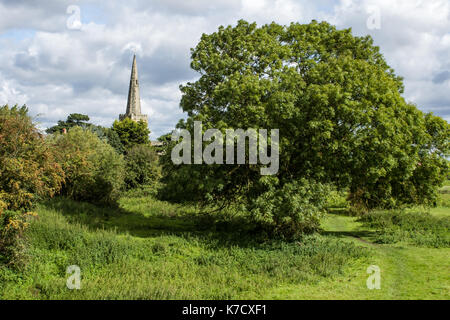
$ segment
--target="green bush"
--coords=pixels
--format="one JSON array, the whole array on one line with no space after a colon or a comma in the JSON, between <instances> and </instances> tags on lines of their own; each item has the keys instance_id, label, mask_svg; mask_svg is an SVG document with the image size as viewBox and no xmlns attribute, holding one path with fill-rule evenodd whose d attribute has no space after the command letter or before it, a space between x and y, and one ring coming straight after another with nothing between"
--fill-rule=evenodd
<instances>
[{"instance_id":1,"label":"green bush","mask_svg":"<svg viewBox=\"0 0 450 320\"><path fill-rule=\"evenodd\" d=\"M90 119L88 115L75 113L69 115L65 121L61 120L60 119L56 125L47 129L46 132L50 134L57 133L63 133L64 130L68 130L74 127L78 126L84 129L88 129L95 133L99 138L107 141L119 154L123 154L126 151L120 140L119 136L116 131L111 128L107 128L100 126L98 126L88 122Z\"/></svg>"},{"instance_id":2,"label":"green bush","mask_svg":"<svg viewBox=\"0 0 450 320\"><path fill-rule=\"evenodd\" d=\"M25 254L25 242L24 233L28 227L30 218L38 216L32 212L4 211L0 214L0 263L4 263L11 266L18 267L22 266L25 262L26 255Z\"/></svg>"},{"instance_id":3,"label":"green bush","mask_svg":"<svg viewBox=\"0 0 450 320\"><path fill-rule=\"evenodd\" d=\"M64 178L64 174L59 164L55 161L54 156L46 144L42 136L36 128L28 114L28 109L24 106L20 108L16 106L9 108L7 105L0 108L0 202L4 203L5 209L11 210L26 211L31 210L36 199L44 197L52 196L60 190L62 181Z\"/></svg>"},{"instance_id":4,"label":"green bush","mask_svg":"<svg viewBox=\"0 0 450 320\"><path fill-rule=\"evenodd\" d=\"M128 118L126 118L120 121L114 121L112 128L118 135L120 140L122 144L125 148L130 148L135 145L142 144L148 144L150 131L146 123L142 121L136 122Z\"/></svg>"},{"instance_id":5,"label":"green bush","mask_svg":"<svg viewBox=\"0 0 450 320\"><path fill-rule=\"evenodd\" d=\"M139 187L146 185L154 185L160 179L161 171L158 161L158 156L154 150L148 145L135 145L128 150L125 157L126 163L126 171L125 182L128 189Z\"/></svg>"},{"instance_id":6,"label":"green bush","mask_svg":"<svg viewBox=\"0 0 450 320\"><path fill-rule=\"evenodd\" d=\"M438 200L437 202L438 206L449 208L450 208L450 193L441 193L439 196Z\"/></svg>"},{"instance_id":7,"label":"green bush","mask_svg":"<svg viewBox=\"0 0 450 320\"><path fill-rule=\"evenodd\" d=\"M327 195L331 189L329 186L304 179L298 181L286 183L280 188L273 177L266 179L266 186L268 190L254 200L250 202L247 208L254 220L262 225L269 233L286 238L295 238L299 236L303 233L310 233L318 230L320 223L319 219L323 216L327 202Z\"/></svg>"},{"instance_id":8,"label":"green bush","mask_svg":"<svg viewBox=\"0 0 450 320\"><path fill-rule=\"evenodd\" d=\"M38 199L51 197L60 190L64 175L60 165L55 160L53 154L46 144L43 138L28 115L28 110L25 106L21 107L15 106L11 108L7 105L0 107L0 262L16 266L20 265L24 256L24 243L23 235L28 225L27 219L35 213L30 212Z\"/></svg>"},{"instance_id":9,"label":"green bush","mask_svg":"<svg viewBox=\"0 0 450 320\"><path fill-rule=\"evenodd\" d=\"M334 188L327 194L326 199L326 207L329 208L344 208L348 207L348 203L347 200L348 196L348 192L344 190L338 190Z\"/></svg>"},{"instance_id":10,"label":"green bush","mask_svg":"<svg viewBox=\"0 0 450 320\"><path fill-rule=\"evenodd\" d=\"M90 125L89 129L95 133L99 138L104 140L114 148L118 154L124 154L125 152L125 148L121 142L121 141L117 132L110 128L105 128L105 127Z\"/></svg>"},{"instance_id":11,"label":"green bush","mask_svg":"<svg viewBox=\"0 0 450 320\"><path fill-rule=\"evenodd\" d=\"M418 245L433 247L450 247L450 217L437 218L426 212L407 212L399 210L393 210L391 211L374 211L362 216L361 221L370 227L377 230L376 241L380 243L385 243L408 242Z\"/></svg>"},{"instance_id":12,"label":"green bush","mask_svg":"<svg viewBox=\"0 0 450 320\"><path fill-rule=\"evenodd\" d=\"M74 127L66 134L55 134L49 140L50 145L54 148L57 158L65 173L66 179L62 193L76 200L82 200L102 204L114 204L119 196L124 183L124 172L125 166L123 156L118 154L107 142L99 139L97 135L89 130L85 130L80 127Z\"/></svg>"}]
</instances>

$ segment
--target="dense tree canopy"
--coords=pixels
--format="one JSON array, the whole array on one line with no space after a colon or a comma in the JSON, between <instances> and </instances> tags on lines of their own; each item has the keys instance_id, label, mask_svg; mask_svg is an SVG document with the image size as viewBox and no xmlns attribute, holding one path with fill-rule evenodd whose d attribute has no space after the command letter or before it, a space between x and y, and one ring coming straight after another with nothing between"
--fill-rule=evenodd
<instances>
[{"instance_id":1,"label":"dense tree canopy","mask_svg":"<svg viewBox=\"0 0 450 320\"><path fill-rule=\"evenodd\" d=\"M114 121L112 128L118 135L121 142L125 148L130 148L136 145L143 144L147 144L150 142L149 139L150 130L148 128L146 123L142 121L136 122L128 118L126 118L120 121Z\"/></svg>"},{"instance_id":2,"label":"dense tree canopy","mask_svg":"<svg viewBox=\"0 0 450 320\"><path fill-rule=\"evenodd\" d=\"M52 149L56 159L65 172L65 179L61 193L76 200L81 200L108 205L115 203L119 196L123 186L125 170L125 163L122 155L118 154L106 141L99 138L95 133L90 130L76 126L68 131L67 134L56 134L49 137L46 141Z\"/></svg>"},{"instance_id":3,"label":"dense tree canopy","mask_svg":"<svg viewBox=\"0 0 450 320\"><path fill-rule=\"evenodd\" d=\"M160 168L158 165L158 156L155 150L149 145L141 145L136 145L129 149L125 157L126 165L126 170L125 183L128 189L136 188L141 186L150 185L154 185L160 176Z\"/></svg>"},{"instance_id":4,"label":"dense tree canopy","mask_svg":"<svg viewBox=\"0 0 450 320\"><path fill-rule=\"evenodd\" d=\"M117 153L122 154L126 151L116 131L111 128L102 127L88 122L90 119L88 115L73 113L68 116L66 121L59 120L57 125L54 126L47 129L46 132L51 134L58 133L62 133L65 128L67 132L71 128L75 127L79 127L90 130L96 134L99 138L105 140L115 149Z\"/></svg>"},{"instance_id":5,"label":"dense tree canopy","mask_svg":"<svg viewBox=\"0 0 450 320\"><path fill-rule=\"evenodd\" d=\"M60 120L58 121L57 125L51 127L46 130L47 133L55 133L57 132L62 133L63 129L69 130L71 128L75 126L86 127L90 126L91 124L87 123L90 119L88 115L85 115L77 113L73 113L68 116L66 121Z\"/></svg>"},{"instance_id":6,"label":"dense tree canopy","mask_svg":"<svg viewBox=\"0 0 450 320\"><path fill-rule=\"evenodd\" d=\"M93 125L89 127L89 129L96 134L100 139L105 140L115 149L118 154L124 154L125 152L125 148L122 143L119 136L116 131L115 131L111 128L107 128L105 127Z\"/></svg>"},{"instance_id":7,"label":"dense tree canopy","mask_svg":"<svg viewBox=\"0 0 450 320\"><path fill-rule=\"evenodd\" d=\"M180 87L182 92L181 107L188 115L187 121L182 121L177 127L192 130L194 120L203 121L203 129L217 128L223 131L227 128L280 129L280 169L277 175L268 180L260 177L258 165L174 165L166 161L166 194L172 195L174 199L217 201L224 199L246 198L250 201L267 191L267 181L280 186L302 179L334 184L341 188L349 188L353 204L363 209L395 206L406 203L434 203L437 186L441 183L448 171L448 161L442 156L448 152L449 126L447 122L430 114L425 115L402 97L403 81L388 65L370 36L354 37L350 29L340 30L325 22L282 26L274 23L260 27L241 20L235 27L220 27L217 32L203 35L196 48L192 50L191 67L201 75L198 80Z\"/></svg>"}]
</instances>

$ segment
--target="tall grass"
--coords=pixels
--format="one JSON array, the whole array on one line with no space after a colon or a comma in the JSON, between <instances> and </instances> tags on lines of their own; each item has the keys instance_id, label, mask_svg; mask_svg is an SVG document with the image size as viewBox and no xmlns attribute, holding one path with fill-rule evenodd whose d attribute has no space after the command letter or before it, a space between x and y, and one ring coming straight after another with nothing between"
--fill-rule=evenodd
<instances>
[{"instance_id":1,"label":"tall grass","mask_svg":"<svg viewBox=\"0 0 450 320\"><path fill-rule=\"evenodd\" d=\"M314 283L325 277L334 277L342 274L351 263L367 257L367 250L335 238L316 235L308 236L297 242L263 241L253 234L221 232L213 220L196 216L195 208L174 206L148 198L126 198L121 200L121 209L108 209L64 199L57 199L38 207L39 219L32 222L28 236L28 253L30 262L23 272L13 271L5 267L0 267L0 298L57 299L221 299L258 298L271 288L288 284ZM66 268L70 265L79 265L82 275L81 290L70 290L66 288Z\"/></svg>"},{"instance_id":2,"label":"tall grass","mask_svg":"<svg viewBox=\"0 0 450 320\"><path fill-rule=\"evenodd\" d=\"M450 187L446 186L448 187L445 187L440 190L440 194L438 200L438 206L448 208L450 208Z\"/></svg>"},{"instance_id":3,"label":"tall grass","mask_svg":"<svg viewBox=\"0 0 450 320\"><path fill-rule=\"evenodd\" d=\"M421 246L436 247L450 247L450 217L436 217L426 212L421 211L413 212L408 212L400 210L395 210L391 211L375 211L365 215L361 219L366 225L377 230L376 241L380 243L388 243L405 242Z\"/></svg>"}]
</instances>

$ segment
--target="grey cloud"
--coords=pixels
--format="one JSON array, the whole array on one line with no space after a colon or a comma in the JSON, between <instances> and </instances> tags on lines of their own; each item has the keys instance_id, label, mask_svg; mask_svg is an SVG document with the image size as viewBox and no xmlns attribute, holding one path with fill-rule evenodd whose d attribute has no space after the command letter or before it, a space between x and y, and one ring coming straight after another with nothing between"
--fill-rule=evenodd
<instances>
[{"instance_id":1,"label":"grey cloud","mask_svg":"<svg viewBox=\"0 0 450 320\"><path fill-rule=\"evenodd\" d=\"M13 28L17 28L21 29L28 28L37 28L41 30L53 31L54 32L58 31L65 27L65 23L67 18L66 13L66 9L70 1L63 1L53 0L37 3L33 1L29 1L21 0L17 1L9 0L0 0L0 11L1 15L0 24L0 32Z\"/></svg>"},{"instance_id":2,"label":"grey cloud","mask_svg":"<svg viewBox=\"0 0 450 320\"><path fill-rule=\"evenodd\" d=\"M161 46L150 56L144 56L138 60L142 76L141 77L142 81L147 81L154 84L163 84L177 80L181 82L196 76L196 74L190 68L190 63L189 52L186 47L182 50L165 46Z\"/></svg>"},{"instance_id":3,"label":"grey cloud","mask_svg":"<svg viewBox=\"0 0 450 320\"><path fill-rule=\"evenodd\" d=\"M38 65L36 57L30 55L26 53L17 53L15 57L14 66L28 71L32 71L36 70Z\"/></svg>"},{"instance_id":4,"label":"grey cloud","mask_svg":"<svg viewBox=\"0 0 450 320\"><path fill-rule=\"evenodd\" d=\"M433 79L433 83L438 83L436 84L442 83L450 79L450 71L444 71L435 75Z\"/></svg>"}]
</instances>

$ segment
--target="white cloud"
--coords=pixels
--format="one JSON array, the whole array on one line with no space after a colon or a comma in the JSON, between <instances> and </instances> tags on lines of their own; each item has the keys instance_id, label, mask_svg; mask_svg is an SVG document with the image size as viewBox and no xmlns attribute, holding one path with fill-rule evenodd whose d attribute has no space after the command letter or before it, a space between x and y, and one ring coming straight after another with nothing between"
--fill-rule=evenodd
<instances>
[{"instance_id":1,"label":"white cloud","mask_svg":"<svg viewBox=\"0 0 450 320\"><path fill-rule=\"evenodd\" d=\"M444 0L424 1L364 1L342 0L337 3L331 0L309 1L283 0L208 0L192 1L160 0L148 1L130 0L126 2L83 0L71 1L49 0L39 7L27 1L0 0L0 46L8 50L0 50L0 103L27 103L33 114L40 114L41 126L48 126L74 112L88 113L94 122L108 126L125 110L132 54L137 53L143 111L149 114L152 138L169 131L183 115L179 107L180 93L177 86L196 77L189 67L190 48L196 45L202 33L214 32L219 25L235 24L241 18L261 24L273 21L284 24L295 22L307 23L312 19L329 21L341 28L352 27L355 34L361 35L370 34L398 75L405 77L405 96L425 111L434 111L448 119L450 115L450 99L448 94L450 83L450 3ZM65 26L69 16L66 12L67 7L74 4L81 7L81 30L70 30ZM369 30L366 23L372 6L380 8L381 29Z\"/></svg>"},{"instance_id":2,"label":"white cloud","mask_svg":"<svg viewBox=\"0 0 450 320\"><path fill-rule=\"evenodd\" d=\"M385 56L388 64L394 68L397 74L405 78L405 98L417 104L423 111L432 111L445 117L450 116L450 108L449 83L440 83L436 81L438 75L450 70L450 11L450 2L443 0L422 1L414 0L391 1L387 0L375 1L355 1L349 0L341 2L336 8L337 15L334 22L339 26L352 26L357 35L370 34ZM368 6L375 6L380 9L381 19L381 30L368 30L365 24L367 17L364 13Z\"/></svg>"}]
</instances>

